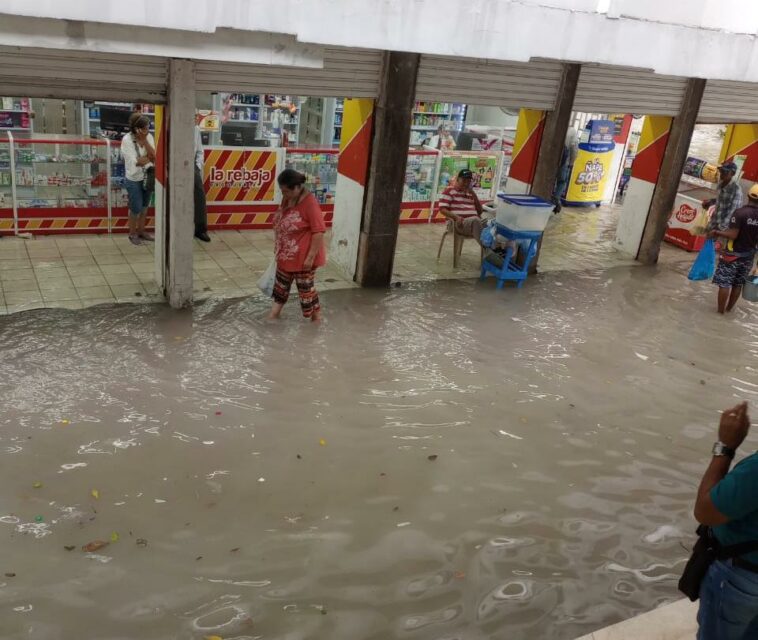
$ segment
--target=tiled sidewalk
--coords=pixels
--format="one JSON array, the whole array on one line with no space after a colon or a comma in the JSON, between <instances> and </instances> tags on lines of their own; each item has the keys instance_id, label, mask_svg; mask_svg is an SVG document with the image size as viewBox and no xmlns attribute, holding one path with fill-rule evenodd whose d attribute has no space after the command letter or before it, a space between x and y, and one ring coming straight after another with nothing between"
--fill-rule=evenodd
<instances>
[{"instance_id":1,"label":"tiled sidewalk","mask_svg":"<svg viewBox=\"0 0 758 640\"><path fill-rule=\"evenodd\" d=\"M0 240L0 314L42 307L79 308L105 302L133 302L161 300L154 278L154 259L152 242L135 248L125 235L99 236L37 236L30 240L7 237ZM268 265L273 249L273 231L228 231L211 233L212 243L194 242L194 295L196 300L212 297L237 297L261 294L255 284ZM568 209L552 219L546 230L543 250L540 259L540 271L572 271L638 264L614 250L613 243L620 207L597 209ZM471 279L479 276L480 248L473 240L466 240L458 269L452 267L452 237L447 237L438 263L437 252L444 229L443 224L401 225L398 239L392 280L404 282L441 279ZM329 264L319 271L317 282L319 290L356 287L336 266ZM663 243L660 262L693 261L692 255Z\"/></svg>"},{"instance_id":2,"label":"tiled sidewalk","mask_svg":"<svg viewBox=\"0 0 758 640\"><path fill-rule=\"evenodd\" d=\"M127 237L120 235L70 236L37 236L30 240L7 237L0 240L0 314L45 307L80 308L106 302L139 302L161 300L154 277L153 242L137 247L131 245ZM194 293L197 300L213 296L236 297L260 293L255 284L267 266L272 255L273 235L271 231L213 232L211 244L194 240ZM319 290L356 286L333 267L328 266L319 272Z\"/></svg>"},{"instance_id":3,"label":"tiled sidewalk","mask_svg":"<svg viewBox=\"0 0 758 640\"><path fill-rule=\"evenodd\" d=\"M103 302L143 300L159 293L153 277L154 272L152 246L133 247L126 236L102 236L39 236L31 240L7 237L0 240L0 312L13 312L32 308L49 307L79 308Z\"/></svg>"}]
</instances>

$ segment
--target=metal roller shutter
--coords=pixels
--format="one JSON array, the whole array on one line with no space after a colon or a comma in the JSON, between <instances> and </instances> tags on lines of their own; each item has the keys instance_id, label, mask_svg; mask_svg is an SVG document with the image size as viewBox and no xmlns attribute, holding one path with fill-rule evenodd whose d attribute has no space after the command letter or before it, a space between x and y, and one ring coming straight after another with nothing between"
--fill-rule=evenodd
<instances>
[{"instance_id":1,"label":"metal roller shutter","mask_svg":"<svg viewBox=\"0 0 758 640\"><path fill-rule=\"evenodd\" d=\"M555 106L562 70L561 63L546 61L533 61L526 63L427 55L423 54L421 58L417 82L417 99L428 101L459 102L480 105L551 110Z\"/></svg>"},{"instance_id":2,"label":"metal roller shutter","mask_svg":"<svg viewBox=\"0 0 758 640\"><path fill-rule=\"evenodd\" d=\"M573 109L578 112L629 113L643 115L663 115L674 116L679 113L686 86L686 78L660 75L648 70L588 64L582 67Z\"/></svg>"},{"instance_id":3,"label":"metal roller shutter","mask_svg":"<svg viewBox=\"0 0 758 640\"><path fill-rule=\"evenodd\" d=\"M698 116L698 122L719 124L733 122L749 123L758 122L758 84L729 81L707 80L705 89Z\"/></svg>"},{"instance_id":4,"label":"metal roller shutter","mask_svg":"<svg viewBox=\"0 0 758 640\"><path fill-rule=\"evenodd\" d=\"M13 47L0 47L0 86L4 95L57 98L114 100L119 101L161 103L166 101L167 87L167 62L165 58L47 49L32 49Z\"/></svg>"},{"instance_id":5,"label":"metal roller shutter","mask_svg":"<svg viewBox=\"0 0 758 640\"><path fill-rule=\"evenodd\" d=\"M288 66L245 64L196 60L196 88L201 91L228 91L291 94L320 97L378 97L383 54L377 50L367 50L327 48L324 54L324 67L319 69Z\"/></svg>"}]
</instances>

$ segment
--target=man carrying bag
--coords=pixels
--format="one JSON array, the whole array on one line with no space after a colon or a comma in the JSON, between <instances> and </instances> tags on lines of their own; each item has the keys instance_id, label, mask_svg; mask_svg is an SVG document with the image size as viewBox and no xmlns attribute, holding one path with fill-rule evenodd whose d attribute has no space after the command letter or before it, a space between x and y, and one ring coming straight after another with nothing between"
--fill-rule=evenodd
<instances>
[{"instance_id":1,"label":"man carrying bag","mask_svg":"<svg viewBox=\"0 0 758 640\"><path fill-rule=\"evenodd\" d=\"M713 456L700 484L694 511L695 518L702 526L698 528L699 539L679 584L680 589L692 600L700 599L698 640L745 640L758 638L758 452L746 457L729 473L734 454L746 437L750 426L746 401L722 414L719 429L719 441L715 443L712 452Z\"/></svg>"}]
</instances>

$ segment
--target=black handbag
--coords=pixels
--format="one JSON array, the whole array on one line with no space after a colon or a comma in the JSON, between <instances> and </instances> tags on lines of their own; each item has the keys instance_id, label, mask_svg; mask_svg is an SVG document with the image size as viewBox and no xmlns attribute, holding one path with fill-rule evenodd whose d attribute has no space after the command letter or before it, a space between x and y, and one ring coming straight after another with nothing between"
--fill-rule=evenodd
<instances>
[{"instance_id":1,"label":"black handbag","mask_svg":"<svg viewBox=\"0 0 758 640\"><path fill-rule=\"evenodd\" d=\"M758 550L758 541L749 541L727 546L721 546L713 533L711 528L701 524L696 531L698 538L683 572L678 584L678 589L693 602L699 599L701 584L714 560L725 560L753 552Z\"/></svg>"},{"instance_id":2,"label":"black handbag","mask_svg":"<svg viewBox=\"0 0 758 640\"><path fill-rule=\"evenodd\" d=\"M150 193L155 191L155 167L148 167L144 172L143 186L144 190Z\"/></svg>"}]
</instances>

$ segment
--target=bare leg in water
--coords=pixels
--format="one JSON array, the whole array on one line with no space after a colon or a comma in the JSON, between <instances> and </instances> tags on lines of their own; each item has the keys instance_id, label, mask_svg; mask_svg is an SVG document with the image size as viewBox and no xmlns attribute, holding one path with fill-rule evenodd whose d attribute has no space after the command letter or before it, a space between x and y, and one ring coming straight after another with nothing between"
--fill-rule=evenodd
<instances>
[{"instance_id":1,"label":"bare leg in water","mask_svg":"<svg viewBox=\"0 0 758 640\"><path fill-rule=\"evenodd\" d=\"M727 306L726 307L726 311L729 312L733 309L739 299L741 295L742 290L742 286L736 286L732 287Z\"/></svg>"},{"instance_id":2,"label":"bare leg in water","mask_svg":"<svg viewBox=\"0 0 758 640\"><path fill-rule=\"evenodd\" d=\"M730 296L731 289L724 287L719 287L718 294L718 313L723 315L726 311L726 307Z\"/></svg>"}]
</instances>

